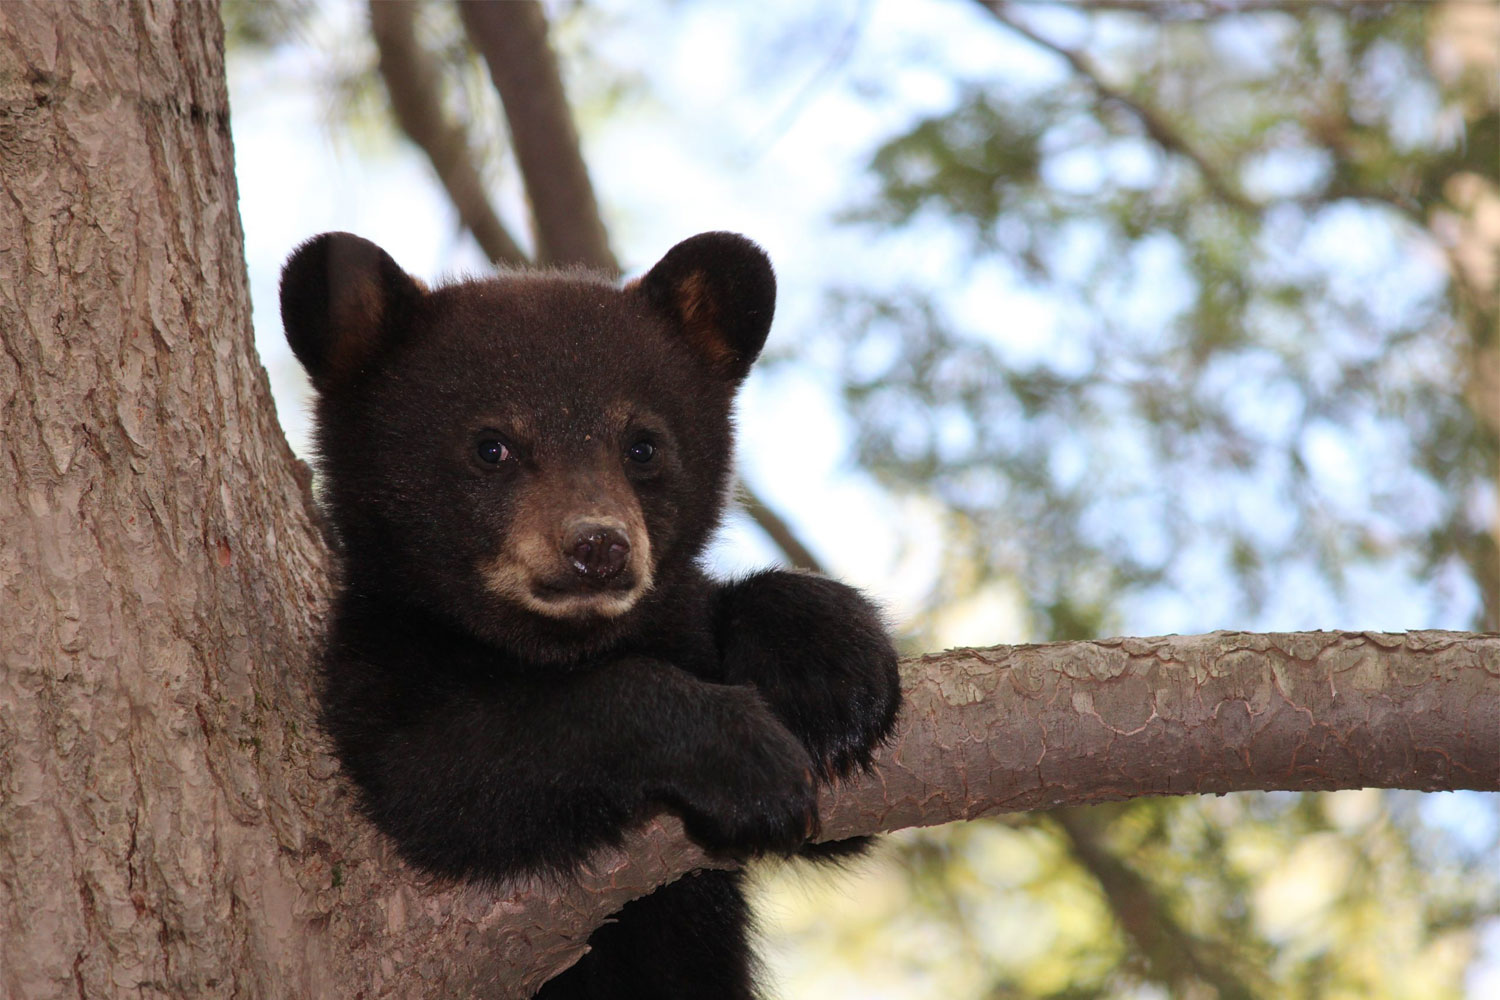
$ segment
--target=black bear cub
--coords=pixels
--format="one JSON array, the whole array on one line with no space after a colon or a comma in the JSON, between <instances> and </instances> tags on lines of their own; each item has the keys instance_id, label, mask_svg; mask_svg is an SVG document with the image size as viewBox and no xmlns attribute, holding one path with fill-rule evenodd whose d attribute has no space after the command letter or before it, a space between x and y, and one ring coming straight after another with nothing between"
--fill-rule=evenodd
<instances>
[{"instance_id":1,"label":"black bear cub","mask_svg":"<svg viewBox=\"0 0 1500 1000\"><path fill-rule=\"evenodd\" d=\"M281 308L287 339L316 387L317 446L324 502L341 551L342 574L323 663L322 721L368 815L413 866L442 876L490 881L531 873L568 874L634 824L662 810L680 815L690 836L710 850L736 856L803 851L817 828L816 786L859 769L891 729L900 698L895 653L877 611L854 589L809 573L769 571L730 583L709 578L698 562L725 506L729 485L734 395L766 339L775 304L775 274L760 247L733 233L705 233L678 244L642 278L621 288L589 272L525 272L427 289L370 241L332 232L300 245L282 271ZM755 995L739 873L706 871L631 903L591 937L588 954L541 990L540 997L749 998Z\"/></svg>"}]
</instances>

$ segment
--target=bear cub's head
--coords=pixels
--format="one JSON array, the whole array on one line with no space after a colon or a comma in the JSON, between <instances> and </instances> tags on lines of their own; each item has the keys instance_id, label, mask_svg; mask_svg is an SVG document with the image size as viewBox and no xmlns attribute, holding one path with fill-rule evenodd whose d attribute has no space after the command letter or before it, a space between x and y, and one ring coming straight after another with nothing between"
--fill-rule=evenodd
<instances>
[{"instance_id":1,"label":"bear cub's head","mask_svg":"<svg viewBox=\"0 0 1500 1000\"><path fill-rule=\"evenodd\" d=\"M735 233L703 233L677 245L643 277L622 288L582 270L505 274L427 289L375 244L347 233L326 233L298 247L283 269L280 293L285 335L317 392L316 440L324 501L342 547L347 587L449 619L479 637L534 659L566 659L602 648L637 625L644 610L688 577L722 510L729 477L733 396L765 342L774 310L776 279L761 248Z\"/></svg>"}]
</instances>

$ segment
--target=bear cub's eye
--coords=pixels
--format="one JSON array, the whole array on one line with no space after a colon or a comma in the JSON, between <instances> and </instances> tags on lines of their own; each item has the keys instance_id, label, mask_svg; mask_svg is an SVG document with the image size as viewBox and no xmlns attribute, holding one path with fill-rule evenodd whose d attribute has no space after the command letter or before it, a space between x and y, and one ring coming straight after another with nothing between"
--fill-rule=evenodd
<instances>
[{"instance_id":1,"label":"bear cub's eye","mask_svg":"<svg viewBox=\"0 0 1500 1000\"><path fill-rule=\"evenodd\" d=\"M488 464L499 465L512 457L511 452L503 442L497 439L487 439L479 440L476 447L477 458Z\"/></svg>"},{"instance_id":2,"label":"bear cub's eye","mask_svg":"<svg viewBox=\"0 0 1500 1000\"><path fill-rule=\"evenodd\" d=\"M648 440L640 440L633 444L627 451L627 456L634 462L641 464L649 463L656 454L656 446Z\"/></svg>"}]
</instances>

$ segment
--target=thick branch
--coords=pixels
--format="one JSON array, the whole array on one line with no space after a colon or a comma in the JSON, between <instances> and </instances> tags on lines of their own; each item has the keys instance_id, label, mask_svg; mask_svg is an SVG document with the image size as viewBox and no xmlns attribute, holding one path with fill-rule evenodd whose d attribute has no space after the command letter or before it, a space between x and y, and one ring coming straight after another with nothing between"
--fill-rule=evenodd
<instances>
[{"instance_id":1,"label":"thick branch","mask_svg":"<svg viewBox=\"0 0 1500 1000\"><path fill-rule=\"evenodd\" d=\"M905 662L907 704L898 736L879 756L871 773L825 795L822 836L830 839L1030 809L1097 803L1145 795L1216 793L1240 790L1326 790L1363 787L1500 790L1500 636L1420 631L1406 634L1310 633L1267 635L1236 633L958 650ZM485 985L517 998L577 958L588 933L625 901L708 863L674 820L660 820L630 837L624 851L608 855L578 885L523 887L498 900L472 888L411 896L401 912L420 907L429 915L407 961L381 977L383 997L433 990L417 958L431 950L471 956L476 963L440 984L449 993ZM340 913L372 921L365 950L350 957L357 967L392 966L392 953L407 954L377 913L344 901ZM388 883L389 856L378 852L355 862L355 881L377 886Z\"/></svg>"},{"instance_id":2,"label":"thick branch","mask_svg":"<svg viewBox=\"0 0 1500 1000\"><path fill-rule=\"evenodd\" d=\"M558 64L547 38L547 21L536 0L518 0L506 3L459 3L459 7L471 40L486 62L505 109L512 141L534 214L539 263L547 264L580 264L613 274L620 270L611 252L563 87Z\"/></svg>"},{"instance_id":3,"label":"thick branch","mask_svg":"<svg viewBox=\"0 0 1500 1000\"><path fill-rule=\"evenodd\" d=\"M1225 203L1245 212L1258 212L1258 206L1234 187L1192 143L1157 111L1104 81L1100 73L1082 53L1051 40L1012 16L1008 0L975 0L1002 24L1039 46L1060 56L1094 91L1101 102L1118 104L1135 117L1148 136L1162 148L1185 158L1194 164L1211 192Z\"/></svg>"},{"instance_id":4,"label":"thick branch","mask_svg":"<svg viewBox=\"0 0 1500 1000\"><path fill-rule=\"evenodd\" d=\"M493 263L524 267L529 261L498 217L486 193L482 178L474 162L466 130L447 115L442 107L439 67L416 41L414 29L415 0L372 0L369 9L372 32L379 54L379 68L389 94L394 115L401 129L427 156L462 221Z\"/></svg>"}]
</instances>

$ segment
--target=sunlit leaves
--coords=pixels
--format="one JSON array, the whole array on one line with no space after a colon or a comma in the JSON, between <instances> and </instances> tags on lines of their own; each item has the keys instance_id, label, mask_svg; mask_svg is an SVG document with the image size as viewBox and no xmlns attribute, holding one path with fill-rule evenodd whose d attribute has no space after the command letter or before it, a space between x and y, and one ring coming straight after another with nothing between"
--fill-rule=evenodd
<instances>
[{"instance_id":1,"label":"sunlit leaves","mask_svg":"<svg viewBox=\"0 0 1500 1000\"><path fill-rule=\"evenodd\" d=\"M1023 84L965 88L950 111L925 117L871 155L880 194L846 215L897 247L945 220L976 261L943 288L842 290L831 302L831 327L843 338L848 403L861 430L860 460L895 487L937 494L984 544L968 553L994 575L1021 575L1045 637L1075 603L1112 605L1124 630L1245 624L1308 627L1351 612L1350 573L1387 578L1417 592L1410 619L1384 625L1463 624L1480 610L1478 588L1453 601L1453 567L1479 568L1466 546L1476 527L1469 510L1489 480L1493 449L1459 392L1458 348L1484 326L1462 310L1433 238L1419 223L1448 178L1472 155L1440 121L1468 97L1445 88L1427 69L1423 15L1405 8L1357 18L1310 8L1301 20L1278 12L1203 25L1167 26L1142 17L1107 35L1112 84L1077 82L1039 97ZM1032 332L1007 321L1007 294L1019 287L1052 303L1054 356L1037 358L1023 347ZM1283 598L1285 584L1322 591L1315 603ZM1451 582L1440 596L1423 579L1436 574ZM1239 185L1257 202L1217 195ZM1101 101L1099 87L1128 97Z\"/></svg>"}]
</instances>

